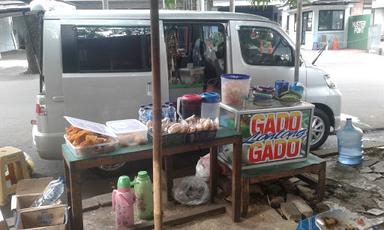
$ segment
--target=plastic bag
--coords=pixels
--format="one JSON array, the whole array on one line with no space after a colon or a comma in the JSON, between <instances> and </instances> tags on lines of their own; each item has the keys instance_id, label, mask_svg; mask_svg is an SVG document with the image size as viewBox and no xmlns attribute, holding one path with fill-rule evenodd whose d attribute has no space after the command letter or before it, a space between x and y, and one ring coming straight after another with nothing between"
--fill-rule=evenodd
<instances>
[{"instance_id":1,"label":"plastic bag","mask_svg":"<svg viewBox=\"0 0 384 230\"><path fill-rule=\"evenodd\" d=\"M198 177L202 178L204 181L208 181L210 176L210 154L206 154L205 156L201 157L197 163L196 167L196 171L195 176Z\"/></svg>"},{"instance_id":2,"label":"plastic bag","mask_svg":"<svg viewBox=\"0 0 384 230\"><path fill-rule=\"evenodd\" d=\"M58 204L61 203L60 197L61 198L64 192L64 178L62 177L57 178L59 179L53 180L51 181L44 190L43 194L37 197L33 202L31 206L32 207L37 207L54 204Z\"/></svg>"},{"instance_id":3,"label":"plastic bag","mask_svg":"<svg viewBox=\"0 0 384 230\"><path fill-rule=\"evenodd\" d=\"M181 180L174 188L174 199L180 203L186 205L199 205L207 202L208 201L210 192L207 184L203 179L195 176L190 176L192 177L186 177Z\"/></svg>"}]
</instances>

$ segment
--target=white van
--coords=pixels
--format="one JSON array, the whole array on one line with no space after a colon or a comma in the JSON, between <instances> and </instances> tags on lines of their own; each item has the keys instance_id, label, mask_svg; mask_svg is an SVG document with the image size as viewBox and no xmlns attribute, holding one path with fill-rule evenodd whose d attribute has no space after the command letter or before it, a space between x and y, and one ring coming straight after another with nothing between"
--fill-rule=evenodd
<instances>
[{"instance_id":1,"label":"white van","mask_svg":"<svg viewBox=\"0 0 384 230\"><path fill-rule=\"evenodd\" d=\"M132 118L136 118L139 105L151 103L150 18L149 11L137 10L79 10L70 12L47 12L44 17L42 55L42 73L36 107L37 116L33 131L33 139L40 156L45 159L60 159L65 125L63 116L66 115L103 123L109 120ZM239 73L251 75L253 85L273 85L276 80L284 80L293 81L294 69L294 44L278 24L263 17L248 14L217 12L160 11L160 36L162 101L175 101L178 96L187 93L199 93L206 89L214 89L220 87L219 76L223 73ZM340 120L341 94L326 72L303 60L300 70L300 81L306 86L304 99L316 105L315 116L313 123L314 131L312 147L317 149L327 138L331 127L337 129Z\"/></svg>"}]
</instances>

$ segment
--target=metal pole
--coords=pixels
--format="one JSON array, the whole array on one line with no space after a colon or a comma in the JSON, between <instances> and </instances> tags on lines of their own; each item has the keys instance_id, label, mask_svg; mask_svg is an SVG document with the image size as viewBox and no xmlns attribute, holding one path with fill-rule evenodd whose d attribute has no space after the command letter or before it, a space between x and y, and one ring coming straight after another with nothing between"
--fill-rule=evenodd
<instances>
[{"instance_id":1,"label":"metal pole","mask_svg":"<svg viewBox=\"0 0 384 230\"><path fill-rule=\"evenodd\" d=\"M151 0L150 8L151 30L151 47L152 79L152 89L153 95L152 99L153 107L153 174L153 186L154 192L153 196L154 204L154 225L156 230L162 229L162 211L161 188L161 161L162 157L161 130L161 91L160 68L160 60L159 27L159 4L158 0Z\"/></svg>"},{"instance_id":2,"label":"metal pole","mask_svg":"<svg viewBox=\"0 0 384 230\"><path fill-rule=\"evenodd\" d=\"M294 77L294 81L299 81L299 70L301 62L300 59L301 38L302 28L302 0L297 0L297 5L296 24L296 39L295 66Z\"/></svg>"},{"instance_id":3,"label":"metal pole","mask_svg":"<svg viewBox=\"0 0 384 230\"><path fill-rule=\"evenodd\" d=\"M102 9L104 10L109 9L109 4L108 0L102 0Z\"/></svg>"},{"instance_id":4,"label":"metal pole","mask_svg":"<svg viewBox=\"0 0 384 230\"><path fill-rule=\"evenodd\" d=\"M229 10L231 12L235 12L235 0L228 0L230 1Z\"/></svg>"}]
</instances>

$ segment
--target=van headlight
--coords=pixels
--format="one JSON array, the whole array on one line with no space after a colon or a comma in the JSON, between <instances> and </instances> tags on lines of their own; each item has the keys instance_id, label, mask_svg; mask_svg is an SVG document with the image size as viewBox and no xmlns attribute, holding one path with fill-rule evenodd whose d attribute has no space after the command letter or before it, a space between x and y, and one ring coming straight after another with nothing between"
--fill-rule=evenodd
<instances>
[{"instance_id":1,"label":"van headlight","mask_svg":"<svg viewBox=\"0 0 384 230\"><path fill-rule=\"evenodd\" d=\"M329 74L325 74L324 76L324 80L325 78L326 83L330 89L336 88L336 85L332 80Z\"/></svg>"}]
</instances>

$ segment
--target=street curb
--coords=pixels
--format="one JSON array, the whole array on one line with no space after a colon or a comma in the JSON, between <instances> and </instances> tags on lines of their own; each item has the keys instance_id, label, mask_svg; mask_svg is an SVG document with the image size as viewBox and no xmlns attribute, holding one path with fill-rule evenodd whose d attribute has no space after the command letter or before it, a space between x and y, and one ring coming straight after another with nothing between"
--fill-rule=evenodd
<instances>
[{"instance_id":1,"label":"street curb","mask_svg":"<svg viewBox=\"0 0 384 230\"><path fill-rule=\"evenodd\" d=\"M111 206L112 204L112 194L110 193L105 193L107 194L103 194L86 199L85 198L82 202L82 211L84 212L91 211L97 209L101 207Z\"/></svg>"},{"instance_id":2,"label":"street curb","mask_svg":"<svg viewBox=\"0 0 384 230\"><path fill-rule=\"evenodd\" d=\"M316 155L321 158L329 157L330 156L334 156L338 154L338 150L337 148L334 148L330 149L323 149L311 151L311 153ZM373 142L364 144L364 150L368 150L368 149L380 147L384 146L384 142Z\"/></svg>"}]
</instances>

